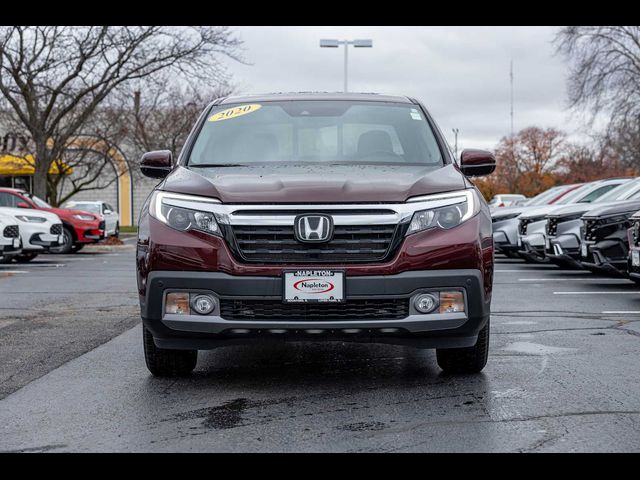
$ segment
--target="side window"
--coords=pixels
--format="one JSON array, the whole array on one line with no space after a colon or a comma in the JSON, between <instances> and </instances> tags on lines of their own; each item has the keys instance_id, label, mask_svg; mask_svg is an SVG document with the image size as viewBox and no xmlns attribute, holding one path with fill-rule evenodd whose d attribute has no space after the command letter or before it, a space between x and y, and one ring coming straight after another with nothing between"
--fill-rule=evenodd
<instances>
[{"instance_id":1,"label":"side window","mask_svg":"<svg viewBox=\"0 0 640 480\"><path fill-rule=\"evenodd\" d=\"M4 192L0 192L0 207L7 207L16 208L18 203L22 201L20 198L12 194Z\"/></svg>"}]
</instances>

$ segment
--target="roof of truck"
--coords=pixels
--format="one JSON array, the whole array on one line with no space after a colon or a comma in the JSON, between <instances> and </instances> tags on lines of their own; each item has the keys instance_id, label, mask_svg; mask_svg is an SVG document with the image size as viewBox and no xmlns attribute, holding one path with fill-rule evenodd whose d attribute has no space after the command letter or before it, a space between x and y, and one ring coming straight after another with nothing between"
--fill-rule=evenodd
<instances>
[{"instance_id":1,"label":"roof of truck","mask_svg":"<svg viewBox=\"0 0 640 480\"><path fill-rule=\"evenodd\" d=\"M290 101L317 101L321 100L330 101L365 101L376 102L399 103L414 103L410 98L403 96L397 96L385 95L374 93L355 93L333 92L292 92L290 93L283 92L279 93L259 94L252 95L230 96L222 99L218 104L232 104L254 102L267 102Z\"/></svg>"}]
</instances>

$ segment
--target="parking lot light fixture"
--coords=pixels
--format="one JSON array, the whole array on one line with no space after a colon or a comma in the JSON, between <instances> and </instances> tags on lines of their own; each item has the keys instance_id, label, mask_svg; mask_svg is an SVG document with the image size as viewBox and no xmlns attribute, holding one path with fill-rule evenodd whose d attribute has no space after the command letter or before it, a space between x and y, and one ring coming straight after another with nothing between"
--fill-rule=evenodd
<instances>
[{"instance_id":1,"label":"parking lot light fixture","mask_svg":"<svg viewBox=\"0 0 640 480\"><path fill-rule=\"evenodd\" d=\"M351 45L355 48L373 48L373 43L371 39L340 40L334 39L320 39L320 48L338 48L340 45L344 45L344 93L348 92L348 46Z\"/></svg>"}]
</instances>

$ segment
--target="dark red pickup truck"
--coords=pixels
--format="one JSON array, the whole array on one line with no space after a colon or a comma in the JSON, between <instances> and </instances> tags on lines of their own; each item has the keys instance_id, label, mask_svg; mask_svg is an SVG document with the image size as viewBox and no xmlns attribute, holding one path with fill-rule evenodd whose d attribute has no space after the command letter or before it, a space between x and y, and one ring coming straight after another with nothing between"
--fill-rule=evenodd
<instances>
[{"instance_id":1,"label":"dark red pickup truck","mask_svg":"<svg viewBox=\"0 0 640 480\"><path fill-rule=\"evenodd\" d=\"M467 177L492 173L496 161L489 152L466 149L456 163L441 133L426 109L415 99L368 94L279 94L218 99L207 107L199 119L175 164L168 151L150 152L142 157L142 173L162 180L144 204L140 218L137 251L138 282L147 366L154 375L184 375L195 369L198 350L239 343L291 340L375 342L437 349L437 362L446 372L480 372L487 362L493 269L492 225L488 205Z\"/></svg>"}]
</instances>

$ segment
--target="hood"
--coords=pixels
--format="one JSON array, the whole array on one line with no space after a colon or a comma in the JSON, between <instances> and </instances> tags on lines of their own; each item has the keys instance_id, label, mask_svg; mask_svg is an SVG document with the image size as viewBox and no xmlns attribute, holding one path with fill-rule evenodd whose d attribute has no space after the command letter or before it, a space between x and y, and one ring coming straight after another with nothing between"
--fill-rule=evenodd
<instances>
[{"instance_id":1,"label":"hood","mask_svg":"<svg viewBox=\"0 0 640 480\"><path fill-rule=\"evenodd\" d=\"M590 218L599 217L605 217L613 215L629 213L634 213L640 210L640 200L631 200L627 201L603 204L589 211L585 216Z\"/></svg>"},{"instance_id":2,"label":"hood","mask_svg":"<svg viewBox=\"0 0 640 480\"><path fill-rule=\"evenodd\" d=\"M557 217L571 217L584 214L588 214L589 212L598 208L616 205L617 202L598 203L584 203L568 205L559 208L550 213L550 216Z\"/></svg>"},{"instance_id":3,"label":"hood","mask_svg":"<svg viewBox=\"0 0 640 480\"><path fill-rule=\"evenodd\" d=\"M520 218L531 218L544 217L561 208L564 206L552 205L545 205L543 206L539 206L533 207L528 210L522 214Z\"/></svg>"},{"instance_id":4,"label":"hood","mask_svg":"<svg viewBox=\"0 0 640 480\"><path fill-rule=\"evenodd\" d=\"M60 218L54 213L48 211L42 210L22 208L0 207L0 214L5 214L13 218L17 216L27 216L42 217L46 218L49 222L56 223L61 223Z\"/></svg>"},{"instance_id":5,"label":"hood","mask_svg":"<svg viewBox=\"0 0 640 480\"><path fill-rule=\"evenodd\" d=\"M45 211L53 213L57 215L61 218L67 218L73 215L90 215L95 218L101 221L101 215L96 213L87 211L58 208L51 207L53 208L42 209Z\"/></svg>"},{"instance_id":6,"label":"hood","mask_svg":"<svg viewBox=\"0 0 640 480\"><path fill-rule=\"evenodd\" d=\"M180 167L173 170L159 187L166 191L216 198L225 203L291 203L404 202L410 197L458 190L466 187L463 174L453 164L441 167L374 165L312 165L295 164L291 165L265 165L242 167L220 167L191 169Z\"/></svg>"}]
</instances>

